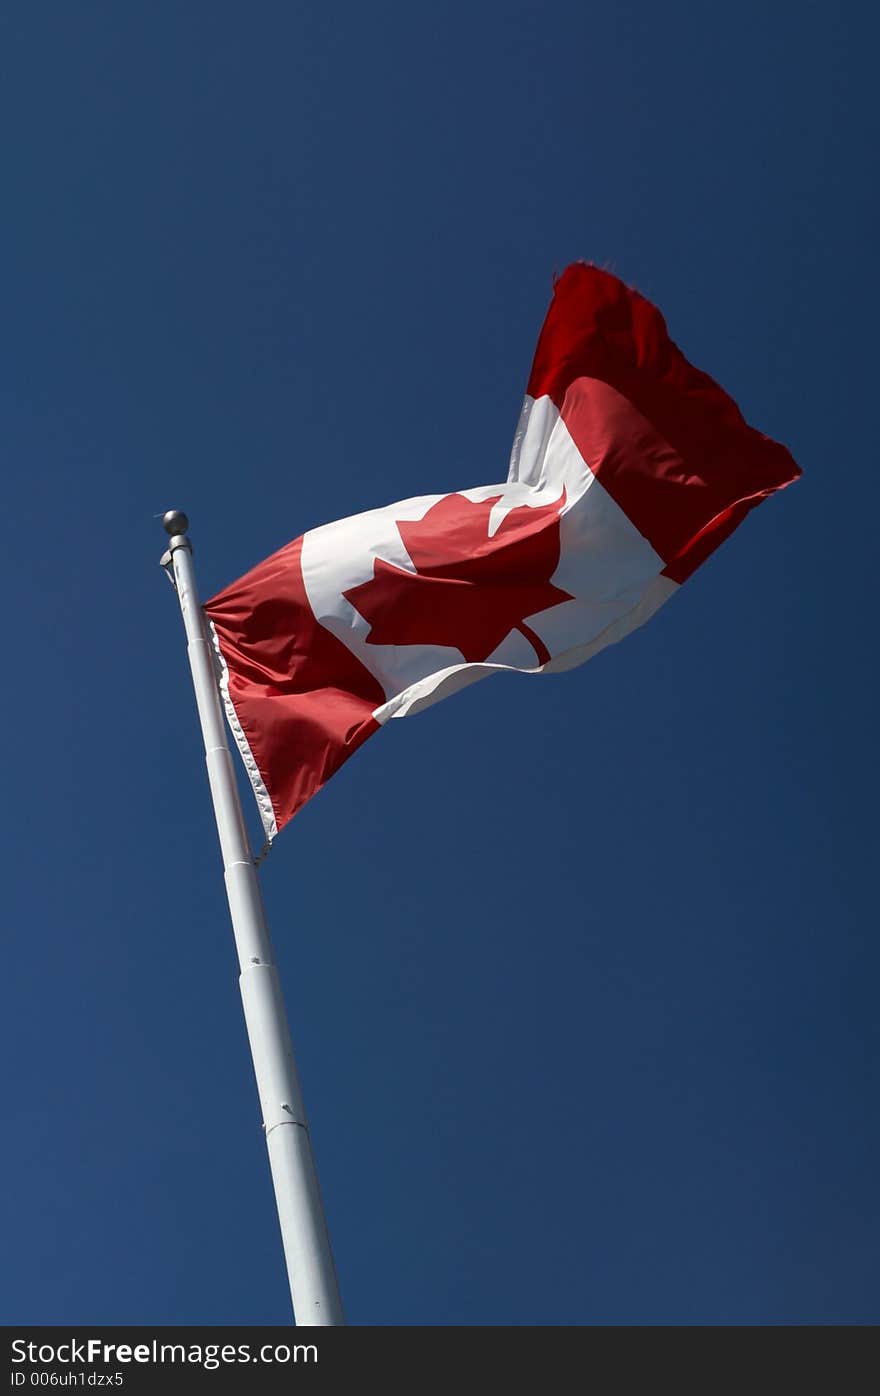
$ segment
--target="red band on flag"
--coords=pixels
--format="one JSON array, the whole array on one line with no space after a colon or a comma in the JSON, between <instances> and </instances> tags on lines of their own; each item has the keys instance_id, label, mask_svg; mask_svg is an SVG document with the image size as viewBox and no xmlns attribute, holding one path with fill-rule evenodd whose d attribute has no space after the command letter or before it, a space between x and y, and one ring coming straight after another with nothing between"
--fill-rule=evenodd
<instances>
[{"instance_id":1,"label":"red band on flag","mask_svg":"<svg viewBox=\"0 0 880 1396\"><path fill-rule=\"evenodd\" d=\"M297 538L205 604L204 610L213 624L229 673L229 696L256 763L265 780L279 830L378 727L372 712L386 700L381 686L341 642L316 620L306 597L301 568L302 539Z\"/></svg>"},{"instance_id":2,"label":"red band on flag","mask_svg":"<svg viewBox=\"0 0 880 1396\"><path fill-rule=\"evenodd\" d=\"M691 365L668 335L664 318L655 306L615 277L593 266L575 263L559 277L537 347L527 392L533 397L549 396L556 404L586 463L667 565L664 573L677 582L684 581L759 501L801 475L788 449L747 425L734 400L709 376Z\"/></svg>"}]
</instances>

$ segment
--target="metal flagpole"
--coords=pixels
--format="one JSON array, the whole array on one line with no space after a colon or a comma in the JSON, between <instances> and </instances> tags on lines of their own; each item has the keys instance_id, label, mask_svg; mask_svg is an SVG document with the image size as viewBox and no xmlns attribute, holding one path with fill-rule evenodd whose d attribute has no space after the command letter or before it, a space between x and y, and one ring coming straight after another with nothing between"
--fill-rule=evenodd
<instances>
[{"instance_id":1,"label":"metal flagpole","mask_svg":"<svg viewBox=\"0 0 880 1396\"><path fill-rule=\"evenodd\" d=\"M184 623L197 706L203 735L209 781L222 854L228 901L241 971L240 983L245 1019L263 1116L263 1122L296 1323L310 1326L343 1325L344 1317L281 990L255 866L244 821L215 676L213 656L195 583L187 515L171 510L163 516L163 525L171 539L164 563L172 567Z\"/></svg>"}]
</instances>

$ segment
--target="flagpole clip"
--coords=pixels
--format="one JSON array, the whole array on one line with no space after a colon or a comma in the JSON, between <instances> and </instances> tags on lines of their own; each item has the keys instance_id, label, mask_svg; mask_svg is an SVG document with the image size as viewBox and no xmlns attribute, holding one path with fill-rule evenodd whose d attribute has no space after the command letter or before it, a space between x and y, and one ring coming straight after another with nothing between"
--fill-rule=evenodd
<instances>
[{"instance_id":1,"label":"flagpole clip","mask_svg":"<svg viewBox=\"0 0 880 1396\"><path fill-rule=\"evenodd\" d=\"M171 550L166 550L160 559L160 565L173 588L177 591L176 581L174 576L173 561Z\"/></svg>"}]
</instances>

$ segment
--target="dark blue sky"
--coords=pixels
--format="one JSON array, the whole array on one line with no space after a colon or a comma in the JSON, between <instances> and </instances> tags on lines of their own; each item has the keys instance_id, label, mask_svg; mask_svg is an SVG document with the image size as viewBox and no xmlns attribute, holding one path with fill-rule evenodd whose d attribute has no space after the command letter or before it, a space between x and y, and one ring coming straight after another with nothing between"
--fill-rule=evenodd
<instances>
[{"instance_id":1,"label":"dark blue sky","mask_svg":"<svg viewBox=\"0 0 880 1396\"><path fill-rule=\"evenodd\" d=\"M308 527L398 498L501 480L553 272L579 256L606 264L661 305L677 343L736 396L751 423L787 443L806 472L801 483L764 505L647 627L571 675L486 682L372 740L278 839L264 877L349 1321L360 1324L535 1324L877 1321L878 1224L876 822L876 20L856 4L475 5L101 4L8 6L0 19L2 131L0 413L5 471L3 1160L0 1169L3 1323L285 1323L290 1312L177 603L159 570L162 509L187 509L205 596Z\"/></svg>"}]
</instances>

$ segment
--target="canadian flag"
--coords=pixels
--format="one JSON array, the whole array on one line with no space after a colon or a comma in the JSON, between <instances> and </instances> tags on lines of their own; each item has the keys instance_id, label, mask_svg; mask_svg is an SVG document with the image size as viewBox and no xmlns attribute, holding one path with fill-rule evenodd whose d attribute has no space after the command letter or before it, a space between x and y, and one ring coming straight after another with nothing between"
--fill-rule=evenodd
<instances>
[{"instance_id":1,"label":"canadian flag","mask_svg":"<svg viewBox=\"0 0 880 1396\"><path fill-rule=\"evenodd\" d=\"M575 263L560 277L540 336L505 483L413 498L308 531L214 597L204 606L214 638L225 710L252 782L269 841L362 743L390 719L409 716L479 679L504 671L556 673L581 664L646 621L761 500L801 474L787 449L747 425L735 403L712 379L692 366L669 338L661 312L607 271Z\"/></svg>"}]
</instances>

